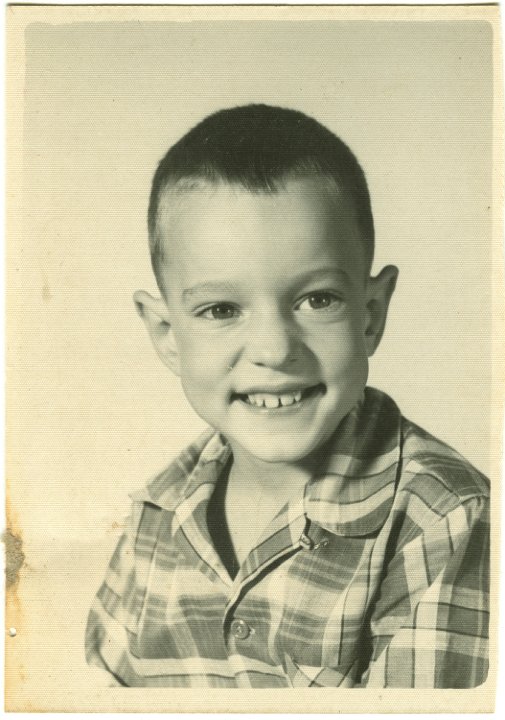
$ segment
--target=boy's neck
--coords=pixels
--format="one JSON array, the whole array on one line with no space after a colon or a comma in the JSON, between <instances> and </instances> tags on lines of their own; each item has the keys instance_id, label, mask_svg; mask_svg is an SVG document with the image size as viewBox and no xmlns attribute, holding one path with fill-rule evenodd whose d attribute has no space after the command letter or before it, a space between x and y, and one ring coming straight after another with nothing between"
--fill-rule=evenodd
<instances>
[{"instance_id":1,"label":"boy's neck","mask_svg":"<svg viewBox=\"0 0 505 720\"><path fill-rule=\"evenodd\" d=\"M233 448L233 459L228 476L224 507L225 519L231 545L240 566L266 528L283 507L294 497L301 497L305 486L314 472L310 463L270 463L253 458L239 449Z\"/></svg>"},{"instance_id":2,"label":"boy's neck","mask_svg":"<svg viewBox=\"0 0 505 720\"><path fill-rule=\"evenodd\" d=\"M241 485L247 494L259 491L266 495L279 498L279 502L295 493L309 481L313 474L317 463L314 458L303 458L299 461L289 462L266 462L253 456L232 444L233 456L233 463L230 478L230 483Z\"/></svg>"}]
</instances>

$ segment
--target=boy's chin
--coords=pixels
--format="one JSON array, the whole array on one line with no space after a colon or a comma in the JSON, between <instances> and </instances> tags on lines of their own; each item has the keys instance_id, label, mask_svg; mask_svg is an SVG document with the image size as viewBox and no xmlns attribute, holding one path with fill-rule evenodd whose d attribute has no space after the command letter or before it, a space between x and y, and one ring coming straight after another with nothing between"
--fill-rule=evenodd
<instances>
[{"instance_id":1,"label":"boy's chin","mask_svg":"<svg viewBox=\"0 0 505 720\"><path fill-rule=\"evenodd\" d=\"M241 450L254 459L258 461L273 464L278 463L286 464L293 463L298 463L306 459L307 457L316 455L319 448L324 445L325 439L317 440L311 443L296 442L296 437L287 442L277 442L270 436L266 436L265 439L256 437L253 442L239 442ZM233 439L229 439L232 447L236 444Z\"/></svg>"}]
</instances>

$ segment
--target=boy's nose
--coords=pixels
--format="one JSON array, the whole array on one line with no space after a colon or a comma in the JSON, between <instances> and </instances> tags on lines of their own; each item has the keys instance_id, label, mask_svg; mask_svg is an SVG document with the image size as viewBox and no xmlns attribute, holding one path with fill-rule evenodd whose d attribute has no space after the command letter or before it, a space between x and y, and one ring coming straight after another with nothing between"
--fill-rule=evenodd
<instances>
[{"instance_id":1,"label":"boy's nose","mask_svg":"<svg viewBox=\"0 0 505 720\"><path fill-rule=\"evenodd\" d=\"M297 347L296 332L280 314L269 312L255 318L248 324L246 342L246 354L249 362L261 366L277 368L296 360Z\"/></svg>"}]
</instances>

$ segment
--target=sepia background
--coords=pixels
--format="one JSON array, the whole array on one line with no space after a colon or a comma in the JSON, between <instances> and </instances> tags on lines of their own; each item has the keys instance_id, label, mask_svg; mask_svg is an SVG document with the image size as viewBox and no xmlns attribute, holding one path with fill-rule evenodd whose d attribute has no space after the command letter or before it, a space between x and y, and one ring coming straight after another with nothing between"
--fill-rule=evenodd
<instances>
[{"instance_id":1,"label":"sepia background","mask_svg":"<svg viewBox=\"0 0 505 720\"><path fill-rule=\"evenodd\" d=\"M8 353L10 389L8 509L11 523L22 537L25 562L19 581L18 634L7 640L13 698L30 697L31 688L45 688L49 706L52 691L73 697L77 688L94 686L84 661L83 636L87 612L129 509L128 493L142 486L204 428L185 400L177 380L158 361L132 304L132 292L140 287L155 292L148 256L145 219L150 181L156 164L167 148L203 116L222 107L257 101L294 107L314 116L343 138L359 157L369 180L377 232L376 272L387 262L399 265L400 277L383 343L372 361L370 383L393 395L404 414L466 455L482 472L490 473L491 359L492 26L484 21L368 21L325 18L254 20L240 17L186 21L94 21L93 11L67 23L61 13L26 23L23 90L22 222L10 240L8 302L10 325Z\"/></svg>"}]
</instances>

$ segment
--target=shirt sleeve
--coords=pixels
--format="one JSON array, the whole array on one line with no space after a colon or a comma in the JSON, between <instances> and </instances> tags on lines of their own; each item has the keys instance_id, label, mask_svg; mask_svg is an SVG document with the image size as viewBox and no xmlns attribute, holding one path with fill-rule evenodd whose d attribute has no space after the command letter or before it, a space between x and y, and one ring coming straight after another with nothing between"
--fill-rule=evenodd
<instances>
[{"instance_id":1,"label":"shirt sleeve","mask_svg":"<svg viewBox=\"0 0 505 720\"><path fill-rule=\"evenodd\" d=\"M129 634L136 629L137 615L135 608L137 600L134 558L135 525L132 514L127 521L127 525L116 547L108 567L105 578L95 598L88 617L85 642L86 660L93 667L101 669L103 675L108 674L110 685L130 685L129 678L135 674L130 662L129 643Z\"/></svg>"},{"instance_id":2,"label":"shirt sleeve","mask_svg":"<svg viewBox=\"0 0 505 720\"><path fill-rule=\"evenodd\" d=\"M488 675L489 567L489 500L484 497L475 497L464 502L405 544L401 552L394 556L387 569L371 619L372 659L362 678L362 686L377 688L471 688L482 684Z\"/></svg>"}]
</instances>

